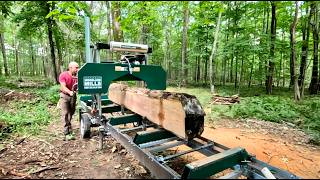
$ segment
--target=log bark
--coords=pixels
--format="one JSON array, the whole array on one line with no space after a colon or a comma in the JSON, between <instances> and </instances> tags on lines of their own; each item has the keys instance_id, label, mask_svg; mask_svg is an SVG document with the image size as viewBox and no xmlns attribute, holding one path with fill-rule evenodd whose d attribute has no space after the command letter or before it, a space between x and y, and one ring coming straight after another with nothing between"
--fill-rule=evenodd
<instances>
[{"instance_id":1,"label":"log bark","mask_svg":"<svg viewBox=\"0 0 320 180\"><path fill-rule=\"evenodd\" d=\"M185 139L189 140L193 138L201 135L204 129L204 119L205 113L202 107L196 97L188 94L182 93L166 92L158 90L151 90L143 88L129 87L123 84L114 83L109 86L109 91L108 96L110 100L117 104L122 105L126 108L144 117L163 128L173 133L179 137Z\"/></svg>"}]
</instances>

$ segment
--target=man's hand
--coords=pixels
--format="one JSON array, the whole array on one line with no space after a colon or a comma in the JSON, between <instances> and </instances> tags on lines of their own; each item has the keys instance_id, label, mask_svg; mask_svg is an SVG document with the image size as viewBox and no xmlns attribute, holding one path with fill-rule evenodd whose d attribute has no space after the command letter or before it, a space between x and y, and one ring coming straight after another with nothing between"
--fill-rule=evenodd
<instances>
[{"instance_id":1,"label":"man's hand","mask_svg":"<svg viewBox=\"0 0 320 180\"><path fill-rule=\"evenodd\" d=\"M70 91L69 95L72 96L74 95L74 92L72 91Z\"/></svg>"}]
</instances>

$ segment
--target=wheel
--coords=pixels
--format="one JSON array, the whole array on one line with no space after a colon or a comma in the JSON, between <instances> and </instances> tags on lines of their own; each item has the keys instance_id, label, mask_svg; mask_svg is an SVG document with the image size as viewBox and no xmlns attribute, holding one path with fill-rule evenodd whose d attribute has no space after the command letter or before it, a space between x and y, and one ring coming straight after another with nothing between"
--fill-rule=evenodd
<instances>
[{"instance_id":1,"label":"wheel","mask_svg":"<svg viewBox=\"0 0 320 180\"><path fill-rule=\"evenodd\" d=\"M80 137L83 139L90 138L91 130L91 122L88 114L86 113L82 113L80 117L81 117L80 122Z\"/></svg>"}]
</instances>

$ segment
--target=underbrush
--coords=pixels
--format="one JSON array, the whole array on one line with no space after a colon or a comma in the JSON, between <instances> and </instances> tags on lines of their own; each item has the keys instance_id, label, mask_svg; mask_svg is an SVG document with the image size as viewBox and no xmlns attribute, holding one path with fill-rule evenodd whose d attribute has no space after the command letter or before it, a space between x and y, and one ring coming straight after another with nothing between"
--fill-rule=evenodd
<instances>
[{"instance_id":1,"label":"underbrush","mask_svg":"<svg viewBox=\"0 0 320 180\"><path fill-rule=\"evenodd\" d=\"M0 140L7 137L11 133L15 133L25 135L29 134L31 135L35 135L40 133L42 128L49 124L53 118L51 113L49 111L50 107L55 107L59 99L59 85L52 86L48 86L41 88L20 88L16 87L14 83L10 83L2 78L0 82L1 87L4 88L17 91L21 91L25 93L29 93L33 94L33 98L29 99L16 99L12 101L8 101L0 105L0 123L2 127L0 130ZM33 78L24 78L24 80L28 79L28 81L37 82L46 84L48 82L44 79L42 80L39 78L34 81L30 80Z\"/></svg>"}]
</instances>

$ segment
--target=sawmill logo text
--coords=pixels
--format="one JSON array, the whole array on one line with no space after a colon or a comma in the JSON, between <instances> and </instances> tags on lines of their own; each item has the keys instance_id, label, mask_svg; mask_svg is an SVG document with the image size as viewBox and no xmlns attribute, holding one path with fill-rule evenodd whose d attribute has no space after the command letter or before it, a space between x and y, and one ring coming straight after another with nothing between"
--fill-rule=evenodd
<instances>
[{"instance_id":1,"label":"sawmill logo text","mask_svg":"<svg viewBox=\"0 0 320 180\"><path fill-rule=\"evenodd\" d=\"M84 76L83 79L84 89L102 89L102 76Z\"/></svg>"}]
</instances>

